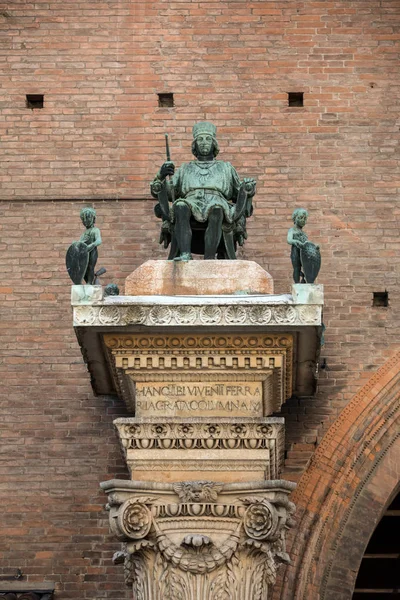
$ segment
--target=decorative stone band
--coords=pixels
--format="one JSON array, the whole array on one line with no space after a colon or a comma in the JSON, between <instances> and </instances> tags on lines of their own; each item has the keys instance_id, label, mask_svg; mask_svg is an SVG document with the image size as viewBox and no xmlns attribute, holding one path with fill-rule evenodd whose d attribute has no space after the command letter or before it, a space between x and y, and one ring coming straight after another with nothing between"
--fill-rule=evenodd
<instances>
[{"instance_id":1,"label":"decorative stone band","mask_svg":"<svg viewBox=\"0 0 400 600\"><path fill-rule=\"evenodd\" d=\"M160 307L136 306L128 308L119 306L80 306L74 308L74 326L84 326L103 325L118 326L132 325L165 326L233 325L321 325L321 307L315 306L278 306L226 307L216 305L211 307L182 307L164 306Z\"/></svg>"},{"instance_id":2,"label":"decorative stone band","mask_svg":"<svg viewBox=\"0 0 400 600\"><path fill-rule=\"evenodd\" d=\"M115 562L124 562L127 584L132 585L136 600L189 600L193 598L203 598L209 600L262 600L269 598L269 586L275 582L278 564L290 562L285 547L285 532L293 523L294 505L288 499L288 495L296 487L293 483L278 480L231 484L208 481L189 481L172 484L159 484L147 482L110 481L100 485L108 493L111 529L124 544L123 551L116 554Z\"/></svg>"},{"instance_id":3,"label":"decorative stone band","mask_svg":"<svg viewBox=\"0 0 400 600\"><path fill-rule=\"evenodd\" d=\"M221 298L206 299L199 297L187 299L173 298L163 298L163 302L154 300L144 299L142 303L135 298L135 302L129 303L129 298L110 297L100 304L92 305L80 305L74 306L74 326L78 327L87 326L118 326L137 325L170 327L175 326L195 327L202 326L287 326L320 326L322 321L322 306L318 304L304 304L298 305L288 302L288 296L282 296L282 302L268 303L270 296L255 296L244 300L241 296L224 298L230 302L223 302ZM165 304L165 300L169 300L169 304ZM238 304L237 299L243 300Z\"/></svg>"},{"instance_id":4,"label":"decorative stone band","mask_svg":"<svg viewBox=\"0 0 400 600\"><path fill-rule=\"evenodd\" d=\"M119 418L114 421L121 439L125 447L136 447L136 443L146 441L145 447L157 446L158 442L171 442L171 444L184 442L184 440L196 440L203 448L202 441L213 440L218 443L234 439L234 445L228 447L244 447L243 442L255 440L249 447L255 446L261 440L277 438L278 434L284 430L284 419L276 417L241 421L221 418L216 421L206 422L201 418L193 419L189 421L181 420L160 422L156 419ZM171 447L166 444L157 447Z\"/></svg>"},{"instance_id":5,"label":"decorative stone band","mask_svg":"<svg viewBox=\"0 0 400 600\"><path fill-rule=\"evenodd\" d=\"M143 334L136 334L122 333L118 334L106 333L104 337L106 346L120 354L124 351L136 351L140 357L147 350L152 351L152 355L157 359L156 351L170 350L178 352L182 349L213 352L228 350L255 350L259 348L266 349L284 349L293 347L292 334L281 333L255 334L251 335L245 334L231 334L219 331L217 335L194 332L190 334L165 334L151 335L147 333ZM247 362L242 364L226 363L219 363L217 367L230 366L239 367L239 366L259 368L262 364L248 351L247 356ZM188 367L204 366L198 362L187 353L185 357ZM151 367L159 368L164 366L172 369L173 365L171 361L166 365L154 362ZM181 363L174 366L184 367L186 363L182 358ZM138 367L147 366L147 363L138 362Z\"/></svg>"},{"instance_id":6,"label":"decorative stone band","mask_svg":"<svg viewBox=\"0 0 400 600\"><path fill-rule=\"evenodd\" d=\"M117 428L122 448L129 468L134 478L147 477L146 473L157 471L157 478L164 473L173 471L218 472L218 477L231 479L233 474L237 477L244 477L248 470L270 479L278 478L283 465L284 453L284 418L266 418L242 419L220 418L206 421L201 416L190 420L178 419L170 420L126 418L117 419L114 423ZM174 477L180 477L178 472Z\"/></svg>"}]
</instances>

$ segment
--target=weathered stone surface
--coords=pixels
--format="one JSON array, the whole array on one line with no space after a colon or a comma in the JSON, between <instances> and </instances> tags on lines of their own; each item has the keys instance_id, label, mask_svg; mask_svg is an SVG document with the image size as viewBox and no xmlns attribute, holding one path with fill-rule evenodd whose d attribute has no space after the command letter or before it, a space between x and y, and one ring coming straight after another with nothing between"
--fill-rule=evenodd
<instances>
[{"instance_id":1,"label":"weathered stone surface","mask_svg":"<svg viewBox=\"0 0 400 600\"><path fill-rule=\"evenodd\" d=\"M247 359L254 362L255 355L254 351L262 334L266 350L264 358L259 355L261 367L256 364L252 366L259 373L252 381L262 381L271 368L282 368L291 377L296 387L286 389L300 396L311 395L315 389L316 362L319 350L322 318L321 298L316 299L316 304L295 304L291 294L278 295L184 296L119 296L109 297L98 303L74 306L74 323L79 342L87 359L94 389L99 394L117 393L132 403L132 388L127 380L132 376L124 371L132 368L137 372L135 364L139 364L145 381L150 381L147 359L154 366L161 357L170 360L156 369L174 368L175 360L179 371L179 364L186 370L187 362L194 373L201 371L201 377L185 374L187 381L218 381L223 382L249 381ZM286 357L285 363L277 363L274 349L279 340L285 344L286 352L293 342L286 343L287 335L292 339L295 335L297 351ZM199 355L198 337L203 337L211 350L212 346L218 352ZM167 350L175 350L175 356L163 356L164 342L169 338L176 345ZM233 378L233 359L237 360L237 366L245 371L247 375ZM189 340L184 356L179 347L183 332ZM249 348L245 349L243 334L238 331L248 327ZM230 353L223 354L234 331L236 336ZM164 378L151 381L180 381L170 378L166 372L160 374ZM274 390L285 381L286 375L282 379L274 378ZM140 344L135 350L136 338L135 332L141 332ZM199 336L199 331L212 331L212 335ZM153 342L157 344L150 353L146 352ZM238 354L241 348L246 351L246 356ZM121 390L128 385L127 394ZM127 336L127 344L122 340ZM105 344L99 343L103 337ZM196 364L199 359L201 368ZM279 405L272 410L279 410Z\"/></svg>"},{"instance_id":2,"label":"weathered stone surface","mask_svg":"<svg viewBox=\"0 0 400 600\"><path fill-rule=\"evenodd\" d=\"M211 260L182 262L155 260L151 260L146 262L127 277L125 284L125 295L165 295L220 295L240 293L257 294L273 294L273 278L262 267L253 261L231 260Z\"/></svg>"},{"instance_id":3,"label":"weathered stone surface","mask_svg":"<svg viewBox=\"0 0 400 600\"><path fill-rule=\"evenodd\" d=\"M71 288L71 305L75 306L84 305L88 305L95 304L102 301L103 297L103 289L101 285L72 285Z\"/></svg>"},{"instance_id":4,"label":"weathered stone surface","mask_svg":"<svg viewBox=\"0 0 400 600\"><path fill-rule=\"evenodd\" d=\"M199 416L185 419L135 418L117 419L114 423L117 428L121 444L132 479L146 481L151 480L160 482L181 481L185 479L202 478L215 481L233 482L238 481L251 481L255 479L278 479L284 461L284 418L275 418L208 418Z\"/></svg>"},{"instance_id":5,"label":"weathered stone surface","mask_svg":"<svg viewBox=\"0 0 400 600\"><path fill-rule=\"evenodd\" d=\"M55 588L55 583L46 581L29 582L22 580L14 580L12 581L0 580L0 596L2 599L4 594L5 600L52 600L54 596L53 595Z\"/></svg>"},{"instance_id":6,"label":"weathered stone surface","mask_svg":"<svg viewBox=\"0 0 400 600\"><path fill-rule=\"evenodd\" d=\"M309 305L323 305L324 301L324 294L323 285L319 284L298 284L292 284L292 293L294 304Z\"/></svg>"},{"instance_id":7,"label":"weathered stone surface","mask_svg":"<svg viewBox=\"0 0 400 600\"><path fill-rule=\"evenodd\" d=\"M126 582L133 587L134 597L140 600L248 600L269 600L270 586L275 583L279 563L289 563L285 542L286 530L294 525L292 517L295 510L294 504L287 498L296 485L285 481L263 481L235 484L226 484L204 480L179 482L172 484L114 480L100 485L108 495L110 511L110 525L113 532L124 544L123 552ZM117 562L121 562L121 553L117 553Z\"/></svg>"}]
</instances>

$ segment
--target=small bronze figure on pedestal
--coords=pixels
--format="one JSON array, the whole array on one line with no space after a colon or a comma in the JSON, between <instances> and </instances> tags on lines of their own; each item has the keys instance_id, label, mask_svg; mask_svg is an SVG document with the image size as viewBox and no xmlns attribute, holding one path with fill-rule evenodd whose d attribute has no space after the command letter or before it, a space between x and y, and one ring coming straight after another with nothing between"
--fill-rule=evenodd
<instances>
[{"instance_id":1,"label":"small bronze figure on pedestal","mask_svg":"<svg viewBox=\"0 0 400 600\"><path fill-rule=\"evenodd\" d=\"M256 181L249 177L241 182L235 169L230 163L215 160L219 150L216 138L216 128L212 123L200 122L194 125L192 151L197 160L182 165L175 173L175 164L169 160L164 163L151 185L151 193L158 201L155 211L156 216L163 219L160 240L166 248L171 244L169 259L185 261L192 259L192 253L204 255L204 259L236 259L236 245L242 245L247 236L246 229L246 219L252 215L252 199L255 193Z\"/></svg>"},{"instance_id":2,"label":"small bronze figure on pedestal","mask_svg":"<svg viewBox=\"0 0 400 600\"><path fill-rule=\"evenodd\" d=\"M86 229L78 242L73 242L67 251L66 260L67 270L72 280L75 285L80 285L83 279L87 284L91 285L96 284L96 278L95 267L98 257L97 247L102 243L100 230L94 226L96 218L96 213L93 208L87 207L81 210L80 215L82 222Z\"/></svg>"},{"instance_id":3,"label":"small bronze figure on pedestal","mask_svg":"<svg viewBox=\"0 0 400 600\"><path fill-rule=\"evenodd\" d=\"M319 272L321 264L321 258L319 246L309 241L307 235L302 228L307 224L308 211L302 208L298 208L293 211L292 218L294 223L293 227L289 229L287 237L287 242L292 246L291 251L291 259L293 267L293 279L295 283L306 283L313 284Z\"/></svg>"}]
</instances>

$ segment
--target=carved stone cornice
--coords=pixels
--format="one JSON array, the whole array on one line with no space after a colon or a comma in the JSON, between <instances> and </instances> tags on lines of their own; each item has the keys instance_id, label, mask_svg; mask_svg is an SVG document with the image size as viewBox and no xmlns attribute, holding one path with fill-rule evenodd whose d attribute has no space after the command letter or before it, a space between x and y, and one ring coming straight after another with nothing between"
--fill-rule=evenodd
<instances>
[{"instance_id":1,"label":"carved stone cornice","mask_svg":"<svg viewBox=\"0 0 400 600\"><path fill-rule=\"evenodd\" d=\"M317 326L321 325L322 306L316 304L294 305L287 301L281 304L268 303L268 298L253 297L251 302L240 304L231 300L227 303L222 303L221 299L215 299L213 303L207 302L200 303L193 300L185 300L186 304L177 304L176 298L170 298L170 304L150 302L143 298L140 302L133 298L131 304L122 303L120 298L110 298L105 299L101 304L74 306L74 326L121 326L136 325L169 327L176 326L192 327L207 326L266 326L270 327L285 326Z\"/></svg>"},{"instance_id":2,"label":"carved stone cornice","mask_svg":"<svg viewBox=\"0 0 400 600\"><path fill-rule=\"evenodd\" d=\"M185 334L188 342L186 347L166 347L165 341L151 348L141 347L136 357L146 353L146 360L152 360L155 381L165 381L157 363L158 356L176 350L176 357L184 349L186 358L200 377L193 381L203 381L192 351L197 349L189 344L202 333L205 341L209 332L215 339L231 337L235 331L240 335L245 331L251 344L254 335L274 336L291 337L295 351L291 354L291 363L287 362L288 372L284 367L280 373L275 373L273 383L275 389L274 396L279 397L279 401L271 404L271 411L276 411L292 392L299 396L308 396L314 394L322 323L323 289L317 285L293 285L292 294L270 295L190 296L111 296L104 298L91 286L74 286L72 297L75 330L92 378L92 384L97 394L117 393L125 400L131 411L135 412L133 388L126 371L127 366L138 374L139 370L129 360L129 349L135 354L133 347L124 347L119 334L136 335L140 332L148 340L152 337L159 342L160 335L171 340L176 339L176 334ZM215 359L212 364L201 364L211 374L211 380L215 380L216 360L224 349L223 345L214 344ZM181 381L190 380L185 372L187 364L182 360L183 366L179 376L172 374L173 368L171 363L172 382L182 375ZM115 364L114 358L125 353L128 363ZM253 354L250 347L246 358L252 360ZM243 365L237 365L247 370L247 360L243 358ZM269 347L280 350L275 342ZM150 370L146 364L143 371Z\"/></svg>"},{"instance_id":3,"label":"carved stone cornice","mask_svg":"<svg viewBox=\"0 0 400 600\"><path fill-rule=\"evenodd\" d=\"M190 481L165 484L112 481L101 484L103 489L108 493L111 529L124 544L123 551L116 554L116 562L124 562L127 585L133 585L135 599L140 600L190 600L197 597L212 600L268 600L270 587L275 581L279 564L290 562L285 547L285 531L293 525L294 505L287 498L296 485L286 481L252 482L244 484L225 484L208 481Z\"/></svg>"},{"instance_id":4,"label":"carved stone cornice","mask_svg":"<svg viewBox=\"0 0 400 600\"><path fill-rule=\"evenodd\" d=\"M133 479L146 479L151 471L151 478L161 480L170 472L170 480L181 478L180 472L189 472L202 473L204 477L210 477L212 473L217 473L220 480L245 479L258 476L267 479L278 479L283 464L284 454L284 418L233 419L223 418L206 420L200 416L189 420L179 419L173 420L122 418L115 421L124 455Z\"/></svg>"}]
</instances>

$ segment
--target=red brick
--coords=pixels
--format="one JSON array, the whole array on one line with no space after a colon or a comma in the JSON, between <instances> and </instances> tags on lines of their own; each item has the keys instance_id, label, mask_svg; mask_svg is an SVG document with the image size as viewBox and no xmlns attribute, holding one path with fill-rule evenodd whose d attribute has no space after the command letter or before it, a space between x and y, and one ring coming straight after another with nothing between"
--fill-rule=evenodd
<instances>
[{"instance_id":1,"label":"red brick","mask_svg":"<svg viewBox=\"0 0 400 600\"><path fill-rule=\"evenodd\" d=\"M23 531L35 512L33 528L17 538L0 531L4 569L22 565L34 579L47 575L58 581L60 598L127 598L120 568L111 567L111 557L118 545L109 533L98 481L126 473L111 421L125 410L120 402L92 397L88 375L71 327L68 278L64 266L65 249L80 233L79 208L94 203L103 237L99 263L107 268L106 280L123 285L124 278L145 259L166 257L157 242L159 228L147 186L164 157L164 131L170 132L172 157L178 164L190 158L191 128L195 119L211 119L218 127L222 158L233 162L241 176L256 175L258 183L254 217L249 221L249 239L239 256L258 262L273 274L277 293L289 291L291 283L289 249L285 240L293 207L305 205L310 211L309 237L321 243L323 260L319 282L326 285L324 369L319 371L319 387L315 399L286 403L288 475L298 478L312 451L360 387L398 347L399 325L397 292L400 212L396 204L399 185L398 122L399 87L394 84L399 62L399 5L395 2L332 0L291 3L274 0L264 3L241 0L233 2L101 2L49 0L46 4L14 1L0 17L3 32L0 114L1 152L0 230L1 274L0 369L4 398L1 457L7 457L0 488L15 497L13 530ZM32 111L24 106L26 93L45 93L45 109ZM389 309L371 308L373 291L389 290ZM157 92L175 92L175 109L158 109ZM305 107L291 109L287 105L288 91L304 91ZM99 579L95 562L99 560L106 578ZM90 531L94 539L85 538L84 531Z\"/></svg>"}]
</instances>

